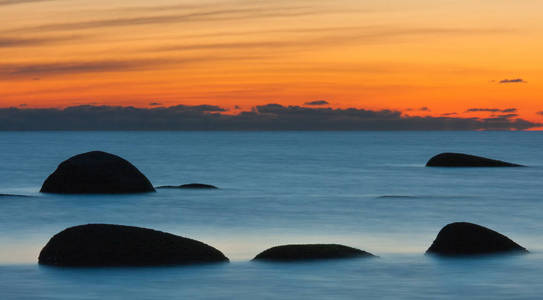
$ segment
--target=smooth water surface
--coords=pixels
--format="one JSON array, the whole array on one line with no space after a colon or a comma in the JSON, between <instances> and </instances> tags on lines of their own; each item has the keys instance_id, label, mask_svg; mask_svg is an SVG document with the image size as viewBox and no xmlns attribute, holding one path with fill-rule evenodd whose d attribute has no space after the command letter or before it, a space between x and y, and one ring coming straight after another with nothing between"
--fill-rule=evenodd
<instances>
[{"instance_id":1,"label":"smooth water surface","mask_svg":"<svg viewBox=\"0 0 543 300\"><path fill-rule=\"evenodd\" d=\"M543 134L536 132L0 132L0 194L28 195L33 197L0 196L0 299L59 299L152 299L169 297L254 299L259 298L391 298L433 299L481 298L537 298L543 291L543 230L541 193L543 189ZM109 223L149 227L201 240L218 248L233 261L229 264L168 268L58 269L36 265L39 252L51 236L67 227L88 223ZM122 156L133 163L157 186L199 182L220 186L219 190L160 190L156 193L137 195L60 196L38 194L41 184L60 162L73 155L92 150L102 150ZM529 255L472 259L441 259L422 255L442 226L455 221L474 222L502 232L533 252ZM268 264L249 262L255 255L269 247L287 243L342 243L380 255L380 259L331 261L297 264ZM528 168L424 168L426 161L434 155L446 151L464 152L524 164Z\"/></svg>"}]
</instances>

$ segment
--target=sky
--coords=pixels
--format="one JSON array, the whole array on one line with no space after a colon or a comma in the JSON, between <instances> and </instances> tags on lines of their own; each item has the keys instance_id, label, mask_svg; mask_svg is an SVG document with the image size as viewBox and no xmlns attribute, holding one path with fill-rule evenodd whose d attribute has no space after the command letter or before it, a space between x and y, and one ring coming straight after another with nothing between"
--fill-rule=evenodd
<instances>
[{"instance_id":1,"label":"sky","mask_svg":"<svg viewBox=\"0 0 543 300\"><path fill-rule=\"evenodd\" d=\"M93 0L0 0L0 108L63 108L83 105L106 106L131 106L148 109L159 107L212 105L222 108L221 114L240 114L271 103L283 106L328 107L340 110L351 108L375 111L392 110L407 116L420 116L458 118L501 118L543 123L543 86L540 82L543 74L543 24L540 20L543 4L542 0L365 0L265 0L227 0L221 1L197 0Z\"/></svg>"}]
</instances>

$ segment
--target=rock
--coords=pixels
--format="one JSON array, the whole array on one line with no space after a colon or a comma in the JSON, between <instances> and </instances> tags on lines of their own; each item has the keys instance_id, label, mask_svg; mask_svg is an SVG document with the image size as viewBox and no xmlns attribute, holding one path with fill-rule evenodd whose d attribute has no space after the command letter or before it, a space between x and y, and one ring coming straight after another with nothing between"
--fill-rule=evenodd
<instances>
[{"instance_id":1,"label":"rock","mask_svg":"<svg viewBox=\"0 0 543 300\"><path fill-rule=\"evenodd\" d=\"M431 158L426 165L428 167L521 167L521 165L506 162L497 160L490 159L482 157L459 153L442 153Z\"/></svg>"},{"instance_id":2,"label":"rock","mask_svg":"<svg viewBox=\"0 0 543 300\"><path fill-rule=\"evenodd\" d=\"M4 198L2 197L9 198L29 198L33 196L30 196L23 195L9 194L0 194L0 198Z\"/></svg>"},{"instance_id":3,"label":"rock","mask_svg":"<svg viewBox=\"0 0 543 300\"><path fill-rule=\"evenodd\" d=\"M42 193L75 194L114 194L154 192L155 190L147 178L134 166L129 162L115 155L99 151L95 151L77 155L61 163L56 170L45 181L41 189Z\"/></svg>"},{"instance_id":4,"label":"rock","mask_svg":"<svg viewBox=\"0 0 543 300\"><path fill-rule=\"evenodd\" d=\"M39 263L44 265L65 266L144 266L175 265L218 262L225 262L229 261L220 251L210 246L198 241L150 229L118 225L96 224L89 224L68 228L52 237L39 255Z\"/></svg>"},{"instance_id":5,"label":"rock","mask_svg":"<svg viewBox=\"0 0 543 300\"><path fill-rule=\"evenodd\" d=\"M499 233L476 224L462 222L460 223L453 223L446 226L441 230L433 243L426 253L429 254L435 254L451 256L460 255L491 254L496 253L518 252L521 253L528 253L528 251L507 237Z\"/></svg>"},{"instance_id":6,"label":"rock","mask_svg":"<svg viewBox=\"0 0 543 300\"><path fill-rule=\"evenodd\" d=\"M307 260L330 259L365 257L374 257L374 255L364 251L346 246L334 244L310 244L308 245L288 245L273 247L257 255L253 260L276 261L298 261Z\"/></svg>"},{"instance_id":7,"label":"rock","mask_svg":"<svg viewBox=\"0 0 543 300\"><path fill-rule=\"evenodd\" d=\"M218 187L212 185L196 183L191 183L193 184L186 184L178 186L160 186L156 188L158 189L218 189Z\"/></svg>"}]
</instances>

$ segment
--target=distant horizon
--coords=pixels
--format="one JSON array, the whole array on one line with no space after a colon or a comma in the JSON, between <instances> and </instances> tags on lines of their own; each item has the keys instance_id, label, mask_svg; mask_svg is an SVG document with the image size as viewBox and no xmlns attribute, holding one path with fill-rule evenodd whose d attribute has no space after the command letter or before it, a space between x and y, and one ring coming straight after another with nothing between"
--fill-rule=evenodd
<instances>
[{"instance_id":1,"label":"distant horizon","mask_svg":"<svg viewBox=\"0 0 543 300\"><path fill-rule=\"evenodd\" d=\"M168 106L156 105L151 107L93 105L81 105L62 108L40 108L18 107L0 108L0 131L30 131L47 130L72 131L95 130L113 131L117 130L142 131L278 131L284 130L317 131L490 131L497 131L541 130L543 124L529 121L518 117L516 108L499 109L493 108L469 108L463 113L448 114L439 116L423 115L413 115L397 110L378 110L351 108L330 108L323 99L299 105L285 106L273 103L256 106L250 110L230 109L214 105L180 105ZM422 108L415 111L428 111L430 108Z\"/></svg>"}]
</instances>

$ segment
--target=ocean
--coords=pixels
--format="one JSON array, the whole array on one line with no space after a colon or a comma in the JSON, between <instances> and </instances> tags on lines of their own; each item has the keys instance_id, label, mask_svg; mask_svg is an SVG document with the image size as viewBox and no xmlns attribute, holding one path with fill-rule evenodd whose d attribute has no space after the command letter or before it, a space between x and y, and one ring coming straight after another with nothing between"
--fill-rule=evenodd
<instances>
[{"instance_id":1,"label":"ocean","mask_svg":"<svg viewBox=\"0 0 543 300\"><path fill-rule=\"evenodd\" d=\"M543 202L541 198L543 190L543 133L537 132L407 132L0 132L0 194L26 195L31 197L0 196L0 299L159 299L163 298L222 299L539 299L543 291ZM37 265L37 258L40 250L53 235L68 227L90 223L106 223L146 227L200 240L221 250L232 262L225 264L194 266L127 268L56 268ZM47 195L38 193L42 183L60 162L74 155L93 150L100 150L116 154L130 161L156 185L177 185L196 182L217 185L219 190L159 190L155 193L132 195ZM473 222L501 232L529 250L530 255L496 256L469 258L442 258L423 255L442 227L456 221ZM251 262L254 256L269 247L294 243L339 243L371 252L380 258L290 263ZM527 168L425 168L425 162L440 152L463 152L523 164Z\"/></svg>"}]
</instances>

